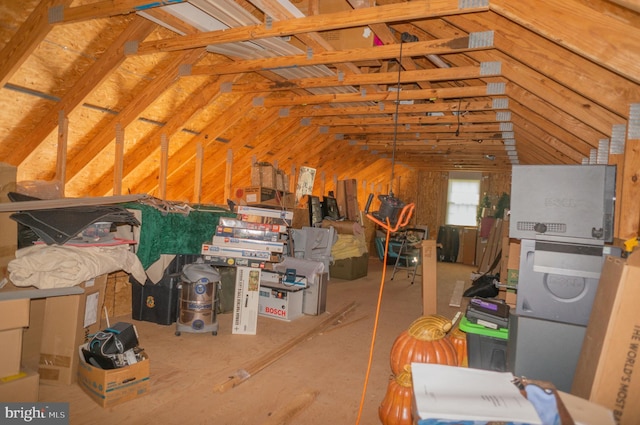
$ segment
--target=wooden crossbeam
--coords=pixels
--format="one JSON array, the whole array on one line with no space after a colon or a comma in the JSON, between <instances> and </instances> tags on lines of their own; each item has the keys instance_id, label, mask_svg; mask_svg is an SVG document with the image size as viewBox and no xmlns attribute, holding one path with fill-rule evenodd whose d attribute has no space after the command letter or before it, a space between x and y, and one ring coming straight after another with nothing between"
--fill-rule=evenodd
<instances>
[{"instance_id":1,"label":"wooden crossbeam","mask_svg":"<svg viewBox=\"0 0 640 425\"><path fill-rule=\"evenodd\" d=\"M47 19L49 8L56 4L63 6L70 4L73 0L41 0L24 23L19 28L15 34L4 46L0 52L0 87L4 87L11 77L28 58L45 38L52 28L52 26Z\"/></svg>"},{"instance_id":2,"label":"wooden crossbeam","mask_svg":"<svg viewBox=\"0 0 640 425\"><path fill-rule=\"evenodd\" d=\"M264 100L264 107L281 106L294 106L302 104L310 105L327 104L369 102L395 101L397 97L400 101L407 100L419 100L463 98L472 97L482 97L489 96L486 85L479 86L428 89L420 90L404 90L398 94L394 92L359 93L320 94L304 96L286 96L279 98L269 98Z\"/></svg>"},{"instance_id":3,"label":"wooden crossbeam","mask_svg":"<svg viewBox=\"0 0 640 425\"><path fill-rule=\"evenodd\" d=\"M87 70L79 79L71 90L40 120L21 142L19 148L14 150L4 161L15 164L20 164L27 158L29 154L37 148L55 128L58 123L58 117L59 111L63 111L67 116L94 90L106 80L114 69L118 68L126 58L123 53L123 46L127 41L144 38L154 30L155 24L141 17L136 17L109 47ZM113 124L106 131L112 134ZM101 179L108 185L112 184L105 179ZM2 57L0 52L0 63Z\"/></svg>"},{"instance_id":4,"label":"wooden crossbeam","mask_svg":"<svg viewBox=\"0 0 640 425\"><path fill-rule=\"evenodd\" d=\"M185 51L176 54L170 64L165 68L164 73L160 75L150 82L142 93L133 101L126 105L124 109L116 116L111 120L114 122L120 122L124 128L134 120L151 104L155 101L160 94L177 81L179 67L185 62L189 62L202 56L204 51ZM109 144L113 139L112 125L105 127L93 137L92 142L87 148L79 152L73 157L69 159L69 166L67 174L68 181L73 178Z\"/></svg>"},{"instance_id":5,"label":"wooden crossbeam","mask_svg":"<svg viewBox=\"0 0 640 425\"><path fill-rule=\"evenodd\" d=\"M378 23L397 22L448 15L487 11L489 6L478 6L460 7L458 0L422 0L404 3L393 4L319 15L255 25L227 29L141 43L137 52L139 54L147 54L196 48L227 43L301 34L305 33L355 27Z\"/></svg>"},{"instance_id":6,"label":"wooden crossbeam","mask_svg":"<svg viewBox=\"0 0 640 425\"><path fill-rule=\"evenodd\" d=\"M445 100L435 103L404 104L398 105L398 113L401 114L439 112L446 113L450 113L454 111L488 111L493 110L508 109L508 98L494 98L492 99L481 100L447 101ZM372 115L395 114L395 104L391 101L378 103L374 106L327 107L313 107L303 106L291 108L289 112L289 116L309 117L363 115ZM505 104L507 107L497 107L493 105Z\"/></svg>"},{"instance_id":7,"label":"wooden crossbeam","mask_svg":"<svg viewBox=\"0 0 640 425\"><path fill-rule=\"evenodd\" d=\"M103 1L72 7L66 7L61 10L59 14L61 18L57 23L60 24L103 18L120 15L125 15L171 4L176 4L185 2L186 0L155 1L125 0L103 0Z\"/></svg>"},{"instance_id":8,"label":"wooden crossbeam","mask_svg":"<svg viewBox=\"0 0 640 425\"><path fill-rule=\"evenodd\" d=\"M304 54L237 61L224 67L207 65L193 66L191 70L191 75L213 75L231 73L245 72L292 67L322 65L359 61L376 60L386 60L398 58L400 51L400 44L395 44L351 49L336 51L315 52L312 56ZM402 45L402 53L403 57L458 53L473 50L480 50L492 48L488 45L481 47L470 47L470 38L466 36L408 43Z\"/></svg>"}]
</instances>

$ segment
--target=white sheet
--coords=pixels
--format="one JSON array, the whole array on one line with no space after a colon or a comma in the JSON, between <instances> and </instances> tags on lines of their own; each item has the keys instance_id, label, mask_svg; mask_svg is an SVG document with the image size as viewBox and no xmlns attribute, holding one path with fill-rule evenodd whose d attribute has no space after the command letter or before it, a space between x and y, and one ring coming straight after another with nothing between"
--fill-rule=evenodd
<instances>
[{"instance_id":1,"label":"white sheet","mask_svg":"<svg viewBox=\"0 0 640 425\"><path fill-rule=\"evenodd\" d=\"M146 274L141 263L135 254L130 251L128 245L97 247L77 247L62 245L36 245L20 249L16 252L16 258L8 263L9 277L15 286L32 286L42 289L69 287L77 285L87 280L103 274L121 270L131 274L138 282L145 282Z\"/></svg>"}]
</instances>

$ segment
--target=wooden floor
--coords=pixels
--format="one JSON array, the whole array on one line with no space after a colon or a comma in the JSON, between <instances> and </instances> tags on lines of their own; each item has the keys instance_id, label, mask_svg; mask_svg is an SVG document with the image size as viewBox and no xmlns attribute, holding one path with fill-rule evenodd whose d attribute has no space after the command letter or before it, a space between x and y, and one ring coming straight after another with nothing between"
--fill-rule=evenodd
<instances>
[{"instance_id":1,"label":"wooden floor","mask_svg":"<svg viewBox=\"0 0 640 425\"><path fill-rule=\"evenodd\" d=\"M75 385L63 387L40 385L40 402L70 402L70 424L180 424L251 425L292 424L356 424L367 370L383 264L378 259L370 259L368 277L350 281L332 278L328 284L327 312L319 316L305 316L290 322L259 316L257 335L231 335L231 314L218 314L219 330L218 335L187 333L175 337L175 326L166 326L120 317L112 320L131 321L136 325L141 345L150 357L151 387L148 395L112 408L102 409ZM421 315L421 280L419 276L412 286L404 271L390 281L390 268L386 275L370 374L359 424L367 425L379 423L377 411L386 391L390 375L389 354L394 339L415 319ZM438 263L438 312L451 319L459 309L448 306L456 281L463 281L467 287L475 267L449 263ZM290 350L234 388L221 392L215 390L238 370L243 370L273 354L280 348L306 334L309 336L292 345ZM322 322L351 303L356 306L342 321L319 332L313 332Z\"/></svg>"}]
</instances>

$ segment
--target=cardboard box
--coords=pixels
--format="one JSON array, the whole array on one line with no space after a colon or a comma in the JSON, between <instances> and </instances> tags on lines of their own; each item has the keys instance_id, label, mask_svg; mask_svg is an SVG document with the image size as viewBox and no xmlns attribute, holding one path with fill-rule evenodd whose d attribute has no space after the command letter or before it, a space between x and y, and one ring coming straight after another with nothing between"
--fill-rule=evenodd
<instances>
[{"instance_id":1,"label":"cardboard box","mask_svg":"<svg viewBox=\"0 0 640 425\"><path fill-rule=\"evenodd\" d=\"M257 268L241 267L237 267L236 272L236 276L233 317L232 330L232 334L244 334L255 335L257 328L257 320L259 305L259 294L261 270Z\"/></svg>"},{"instance_id":2,"label":"cardboard box","mask_svg":"<svg viewBox=\"0 0 640 425\"><path fill-rule=\"evenodd\" d=\"M221 236L214 235L212 239L212 245L213 245L225 248L246 249L260 251L264 251L272 253L284 253L284 242L276 241L267 241L251 239L240 238Z\"/></svg>"},{"instance_id":3,"label":"cardboard box","mask_svg":"<svg viewBox=\"0 0 640 425\"><path fill-rule=\"evenodd\" d=\"M612 411L595 403L590 402L584 399L562 391L557 391L558 395L565 406L571 417L576 425L615 425Z\"/></svg>"},{"instance_id":4,"label":"cardboard box","mask_svg":"<svg viewBox=\"0 0 640 425\"><path fill-rule=\"evenodd\" d=\"M10 218L11 212L0 213L0 234L3 236L0 239L0 280L7 276L7 267L9 262L15 258L15 253L17 249L18 233L18 223ZM8 198L8 192L16 192L16 185L17 167L0 162L0 202L11 202Z\"/></svg>"},{"instance_id":5,"label":"cardboard box","mask_svg":"<svg viewBox=\"0 0 640 425\"><path fill-rule=\"evenodd\" d=\"M27 297L23 299L4 300L0 301L0 331L5 330L27 327L29 326L30 301Z\"/></svg>"},{"instance_id":6,"label":"cardboard box","mask_svg":"<svg viewBox=\"0 0 640 425\"><path fill-rule=\"evenodd\" d=\"M626 259L610 256L605 259L575 373L571 393L601 405L612 410L617 424L622 425L635 425L640 423L640 372L638 360L640 349L640 316L638 312L638 300L640 300L640 250L636 250Z\"/></svg>"},{"instance_id":7,"label":"cardboard box","mask_svg":"<svg viewBox=\"0 0 640 425\"><path fill-rule=\"evenodd\" d=\"M288 191L288 184L289 180L288 177L284 171L280 169L276 170L276 190L284 192Z\"/></svg>"},{"instance_id":8,"label":"cardboard box","mask_svg":"<svg viewBox=\"0 0 640 425\"><path fill-rule=\"evenodd\" d=\"M16 375L20 372L21 360L23 328L15 328L17 329L12 329L0 331L0 346L2 349L0 352L0 378Z\"/></svg>"},{"instance_id":9,"label":"cardboard box","mask_svg":"<svg viewBox=\"0 0 640 425\"><path fill-rule=\"evenodd\" d=\"M234 258L238 259L257 260L264 262L266 261L270 261L271 257L271 253L268 251L252 249L238 248L206 244L202 244L201 255L205 256Z\"/></svg>"},{"instance_id":10,"label":"cardboard box","mask_svg":"<svg viewBox=\"0 0 640 425\"><path fill-rule=\"evenodd\" d=\"M303 288L299 287L283 288L279 288L268 286L263 283L260 287L259 295L259 314L263 316L270 317L286 321L290 321L302 316L303 296Z\"/></svg>"},{"instance_id":11,"label":"cardboard box","mask_svg":"<svg viewBox=\"0 0 640 425\"><path fill-rule=\"evenodd\" d=\"M12 299L0 301L0 347L3 347L0 351L0 378L16 375L20 372L22 349L23 328L29 326L29 299Z\"/></svg>"},{"instance_id":12,"label":"cardboard box","mask_svg":"<svg viewBox=\"0 0 640 425\"><path fill-rule=\"evenodd\" d=\"M105 408L111 407L148 394L150 389L150 359L145 355L145 359L137 363L126 367L108 370L101 369L88 364L84 360L81 354L80 349L76 348L76 353L79 357L78 378L78 384L86 394L98 404Z\"/></svg>"},{"instance_id":13,"label":"cardboard box","mask_svg":"<svg viewBox=\"0 0 640 425\"><path fill-rule=\"evenodd\" d=\"M280 209L265 208L250 206L239 205L237 208L238 218L244 221L256 223L268 224L272 224L290 227L293 219L293 211L287 211Z\"/></svg>"},{"instance_id":14,"label":"cardboard box","mask_svg":"<svg viewBox=\"0 0 640 425\"><path fill-rule=\"evenodd\" d=\"M249 205L278 204L282 203L283 196L283 192L280 191L273 188L262 186L251 186L247 187L240 187L236 189L236 199L241 203Z\"/></svg>"},{"instance_id":15,"label":"cardboard box","mask_svg":"<svg viewBox=\"0 0 640 425\"><path fill-rule=\"evenodd\" d=\"M250 259L229 257L225 256L221 256L203 255L203 259L206 263L216 267L219 266L225 267L232 266L237 266L252 267L264 269L266 261L259 259Z\"/></svg>"},{"instance_id":16,"label":"cardboard box","mask_svg":"<svg viewBox=\"0 0 640 425\"><path fill-rule=\"evenodd\" d=\"M277 186L277 179L276 181L277 170L272 164L265 162L260 162L252 165L251 172L251 186L259 186L276 190Z\"/></svg>"},{"instance_id":17,"label":"cardboard box","mask_svg":"<svg viewBox=\"0 0 640 425\"><path fill-rule=\"evenodd\" d=\"M0 379L0 399L3 403L14 402L37 402L39 395L39 376L37 372L29 370L23 370L16 375L7 377Z\"/></svg>"},{"instance_id":18,"label":"cardboard box","mask_svg":"<svg viewBox=\"0 0 640 425\"><path fill-rule=\"evenodd\" d=\"M93 334L100 330L101 311L104 299L107 275L104 274L81 284L85 292L80 295L67 295L31 300L31 311L29 328L25 331L22 355L23 365L30 368L37 368L40 375L40 382L44 384L57 385L69 385L76 381L78 363L77 348Z\"/></svg>"},{"instance_id":19,"label":"cardboard box","mask_svg":"<svg viewBox=\"0 0 640 425\"><path fill-rule=\"evenodd\" d=\"M359 257L353 257L337 260L332 264L330 265L329 276L331 278L335 278L347 280L352 280L367 276L368 272L368 252Z\"/></svg>"},{"instance_id":20,"label":"cardboard box","mask_svg":"<svg viewBox=\"0 0 640 425\"><path fill-rule=\"evenodd\" d=\"M268 232L287 233L288 229L286 225L272 224L257 223L246 221L236 219L227 217L219 217L219 226L226 228L256 230Z\"/></svg>"}]
</instances>

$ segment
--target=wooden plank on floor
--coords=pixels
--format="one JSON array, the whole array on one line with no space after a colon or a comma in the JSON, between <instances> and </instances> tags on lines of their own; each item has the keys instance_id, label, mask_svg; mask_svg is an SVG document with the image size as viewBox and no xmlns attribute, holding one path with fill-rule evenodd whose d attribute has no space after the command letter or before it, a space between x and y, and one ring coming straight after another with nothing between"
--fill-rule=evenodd
<instances>
[{"instance_id":1,"label":"wooden plank on floor","mask_svg":"<svg viewBox=\"0 0 640 425\"><path fill-rule=\"evenodd\" d=\"M282 357L297 345L322 331L332 325L336 322L355 309L356 302L354 301L331 315L316 326L308 331L292 339L278 348L260 357L246 367L238 370L230 375L225 381L214 387L214 391L219 392L224 392L239 385L257 373Z\"/></svg>"},{"instance_id":2,"label":"wooden plank on floor","mask_svg":"<svg viewBox=\"0 0 640 425\"><path fill-rule=\"evenodd\" d=\"M454 307L460 307L463 295L465 282L460 280L458 280L455 284L452 295L450 299L449 306Z\"/></svg>"}]
</instances>

